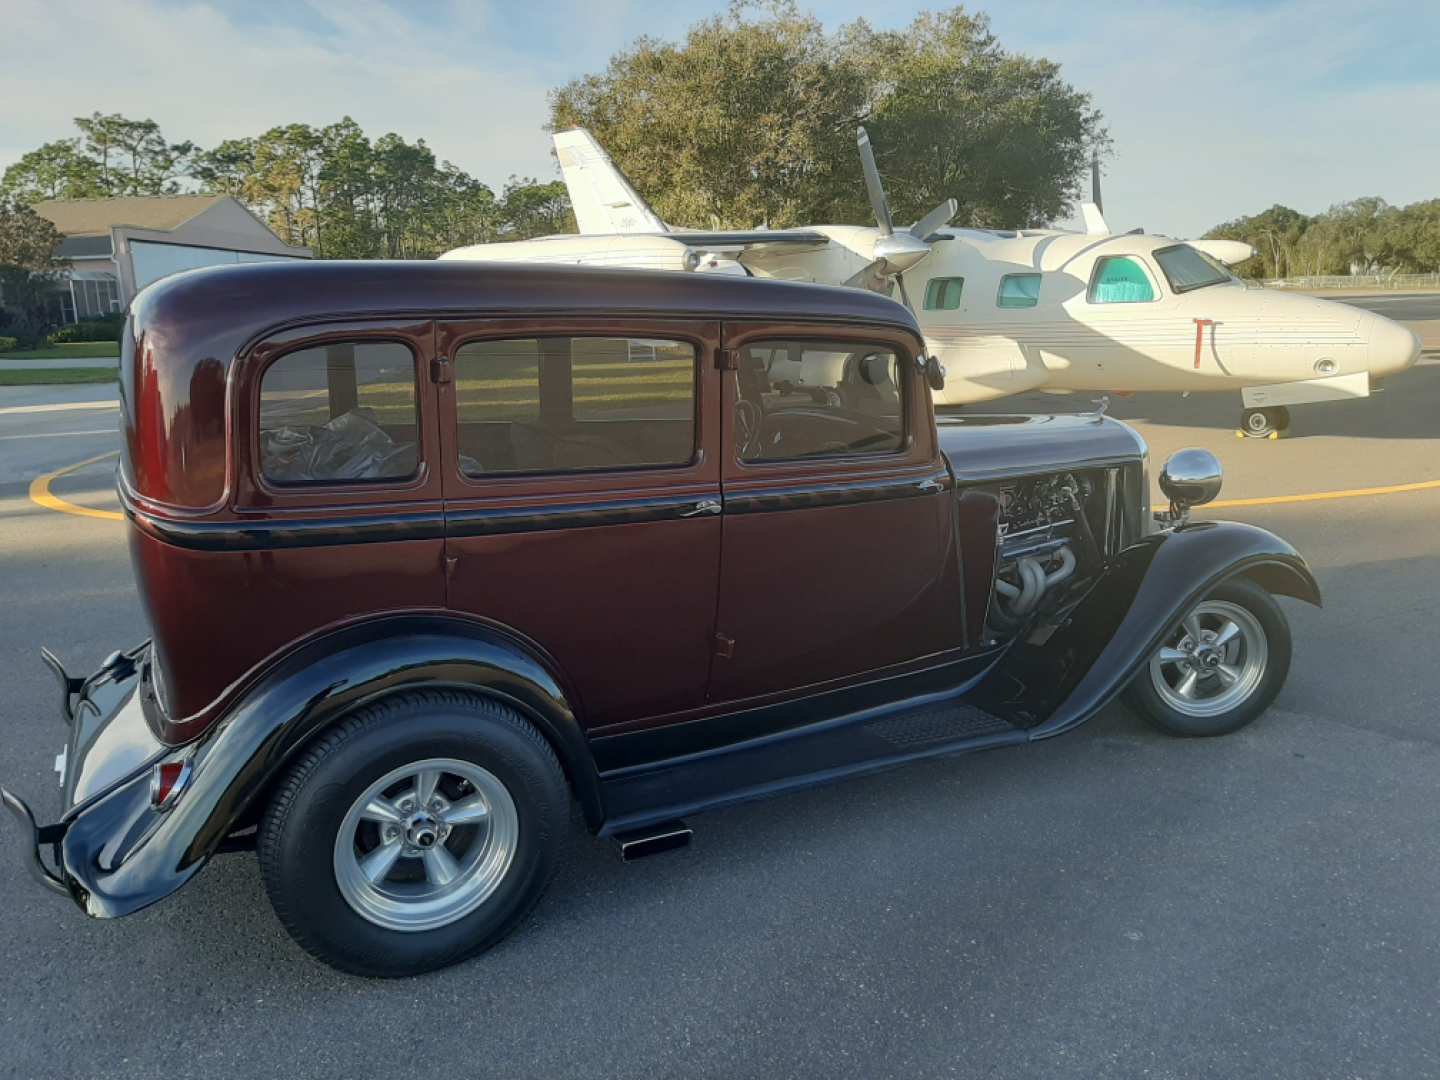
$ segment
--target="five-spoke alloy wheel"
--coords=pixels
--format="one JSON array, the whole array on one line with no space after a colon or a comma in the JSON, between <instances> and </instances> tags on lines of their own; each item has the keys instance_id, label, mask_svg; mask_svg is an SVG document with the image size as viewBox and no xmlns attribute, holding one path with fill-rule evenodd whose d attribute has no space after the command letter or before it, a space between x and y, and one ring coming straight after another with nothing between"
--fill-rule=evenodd
<instances>
[{"instance_id":1,"label":"five-spoke alloy wheel","mask_svg":"<svg viewBox=\"0 0 1440 1080\"><path fill-rule=\"evenodd\" d=\"M281 922L302 946L327 963L358 974L389 976L414 974L455 963L491 946L516 925L538 900L559 866L570 823L570 789L546 738L513 709L493 699L448 689L406 693L362 708L315 740L281 781L259 826L258 849L266 887Z\"/></svg>"},{"instance_id":2,"label":"five-spoke alloy wheel","mask_svg":"<svg viewBox=\"0 0 1440 1080\"><path fill-rule=\"evenodd\" d=\"M1258 585L1240 578L1224 583L1193 607L1170 631L1130 687L1127 695L1131 704L1162 730L1179 735L1202 736L1223 734L1243 727L1267 708L1283 684L1290 664L1291 642L1287 619L1272 596Z\"/></svg>"},{"instance_id":3,"label":"five-spoke alloy wheel","mask_svg":"<svg viewBox=\"0 0 1440 1080\"><path fill-rule=\"evenodd\" d=\"M505 786L490 772L472 762L432 758L399 767L381 777L356 798L335 837L334 873L341 894L356 912L380 926L399 931L419 931L443 926L469 913L491 896L510 867L518 841L519 826L515 804Z\"/></svg>"}]
</instances>

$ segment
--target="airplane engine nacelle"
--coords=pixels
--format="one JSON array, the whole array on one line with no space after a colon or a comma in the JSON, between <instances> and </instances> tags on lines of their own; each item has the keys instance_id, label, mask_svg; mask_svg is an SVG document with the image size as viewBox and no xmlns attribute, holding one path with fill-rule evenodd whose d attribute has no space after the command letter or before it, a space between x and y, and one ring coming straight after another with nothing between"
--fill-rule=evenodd
<instances>
[{"instance_id":1,"label":"airplane engine nacelle","mask_svg":"<svg viewBox=\"0 0 1440 1080\"><path fill-rule=\"evenodd\" d=\"M935 405L959 405L985 402L1035 389L1048 379L1049 373L1038 356L1030 357L1027 349L1011 339L985 335L947 343L927 337L927 342L946 370L944 390L932 394Z\"/></svg>"}]
</instances>

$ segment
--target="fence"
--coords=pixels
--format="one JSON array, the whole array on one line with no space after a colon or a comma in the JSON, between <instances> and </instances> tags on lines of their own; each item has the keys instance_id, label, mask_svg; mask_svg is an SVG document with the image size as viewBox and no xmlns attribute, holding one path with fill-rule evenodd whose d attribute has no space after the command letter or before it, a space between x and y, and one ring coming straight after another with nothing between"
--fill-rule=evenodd
<instances>
[{"instance_id":1,"label":"fence","mask_svg":"<svg viewBox=\"0 0 1440 1080\"><path fill-rule=\"evenodd\" d=\"M1266 280L1262 283L1269 288L1289 288L1305 290L1340 289L1395 289L1431 289L1440 288L1440 273L1414 274L1382 274L1306 276Z\"/></svg>"}]
</instances>

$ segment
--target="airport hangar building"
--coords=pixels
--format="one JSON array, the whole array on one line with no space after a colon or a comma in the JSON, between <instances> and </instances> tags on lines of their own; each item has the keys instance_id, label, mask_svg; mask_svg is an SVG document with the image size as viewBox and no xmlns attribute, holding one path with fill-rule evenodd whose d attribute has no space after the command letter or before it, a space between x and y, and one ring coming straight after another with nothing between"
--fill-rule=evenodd
<instances>
[{"instance_id":1,"label":"airport hangar building","mask_svg":"<svg viewBox=\"0 0 1440 1080\"><path fill-rule=\"evenodd\" d=\"M311 250L286 244L237 200L225 195L175 195L51 200L33 203L34 211L53 222L64 238L58 254L68 266L56 294L58 312L65 324L125 310L137 292L151 282L181 270L234 263L312 258Z\"/></svg>"}]
</instances>

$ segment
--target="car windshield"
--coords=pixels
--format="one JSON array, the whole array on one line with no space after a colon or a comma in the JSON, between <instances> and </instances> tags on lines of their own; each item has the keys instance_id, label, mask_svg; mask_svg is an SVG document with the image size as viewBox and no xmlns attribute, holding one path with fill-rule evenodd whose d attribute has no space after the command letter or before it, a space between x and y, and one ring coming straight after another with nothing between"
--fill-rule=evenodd
<instances>
[{"instance_id":1,"label":"car windshield","mask_svg":"<svg viewBox=\"0 0 1440 1080\"><path fill-rule=\"evenodd\" d=\"M1177 294L1231 281L1233 277L1224 266L1200 251L1187 245L1180 245L1153 252L1154 256L1165 275L1173 292Z\"/></svg>"}]
</instances>

